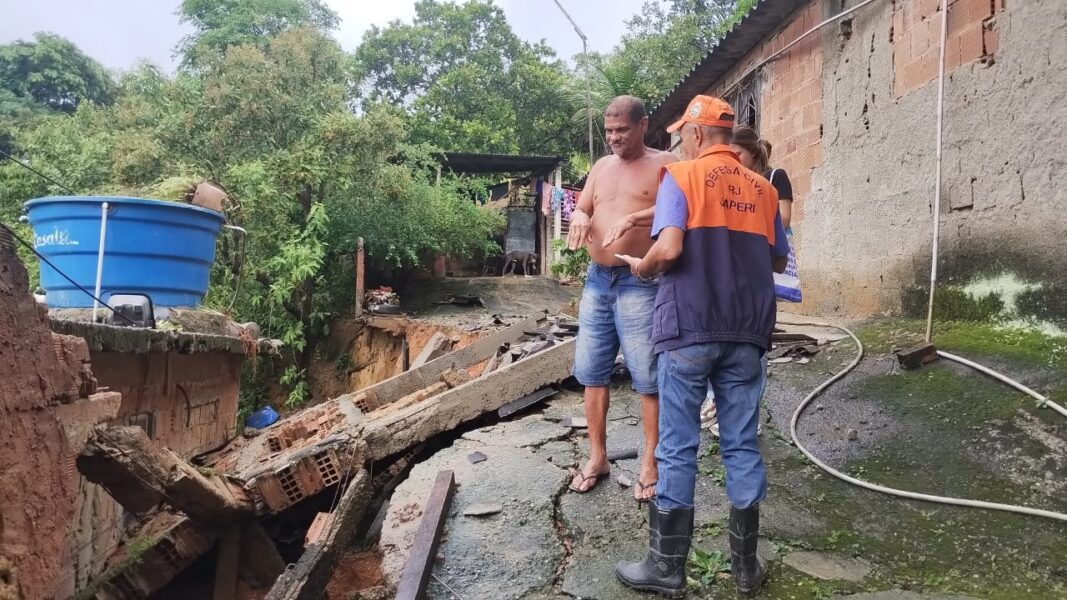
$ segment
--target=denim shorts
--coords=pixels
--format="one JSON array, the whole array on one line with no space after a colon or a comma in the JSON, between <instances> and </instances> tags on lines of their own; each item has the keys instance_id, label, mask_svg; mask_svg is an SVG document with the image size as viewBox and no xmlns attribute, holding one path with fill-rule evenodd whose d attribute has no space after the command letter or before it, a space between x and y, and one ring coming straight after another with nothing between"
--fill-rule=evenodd
<instances>
[{"instance_id":1,"label":"denim shorts","mask_svg":"<svg viewBox=\"0 0 1067 600\"><path fill-rule=\"evenodd\" d=\"M652 338L653 313L658 286L655 281L642 281L632 274L629 267L605 267L594 263L590 265L579 310L579 328L573 374L581 385L598 387L609 386L616 356L621 348L626 366L630 373L635 391L641 394L656 394L658 390L657 377L657 361Z\"/></svg>"}]
</instances>

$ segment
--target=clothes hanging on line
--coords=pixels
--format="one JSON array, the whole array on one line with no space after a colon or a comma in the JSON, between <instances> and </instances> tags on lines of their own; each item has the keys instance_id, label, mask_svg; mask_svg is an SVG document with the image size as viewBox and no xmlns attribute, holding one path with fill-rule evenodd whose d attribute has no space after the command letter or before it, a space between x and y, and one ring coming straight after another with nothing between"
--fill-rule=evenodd
<instances>
[{"instance_id":1,"label":"clothes hanging on line","mask_svg":"<svg viewBox=\"0 0 1067 600\"><path fill-rule=\"evenodd\" d=\"M551 205L551 214L555 214L561 210L564 197L564 190L558 187L554 187L552 192Z\"/></svg>"},{"instance_id":2,"label":"clothes hanging on line","mask_svg":"<svg viewBox=\"0 0 1067 600\"><path fill-rule=\"evenodd\" d=\"M561 213L562 219L569 221L576 207L579 192L574 190L565 189L562 202Z\"/></svg>"},{"instance_id":3,"label":"clothes hanging on line","mask_svg":"<svg viewBox=\"0 0 1067 600\"><path fill-rule=\"evenodd\" d=\"M552 204L555 187L546 182L542 182L542 189L541 198L542 196L541 208L543 215L547 217L553 215Z\"/></svg>"}]
</instances>

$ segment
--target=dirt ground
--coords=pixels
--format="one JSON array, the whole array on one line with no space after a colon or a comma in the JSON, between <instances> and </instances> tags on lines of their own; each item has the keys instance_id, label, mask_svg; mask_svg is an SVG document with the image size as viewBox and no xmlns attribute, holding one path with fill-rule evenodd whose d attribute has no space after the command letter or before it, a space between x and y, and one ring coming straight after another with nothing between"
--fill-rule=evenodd
<instances>
[{"instance_id":1,"label":"dirt ground","mask_svg":"<svg viewBox=\"0 0 1067 600\"><path fill-rule=\"evenodd\" d=\"M761 445L769 469L770 493L764 504L760 551L771 563L770 577L762 599L852 598L856 600L983 599L1067 599L1067 524L1042 518L900 500L853 487L824 473L805 458L789 441L789 420L803 396L854 357L855 347L849 339L826 347L808 363L772 365ZM588 451L584 430L563 426L561 418L582 415L580 394L563 391L538 408L499 424L472 430L415 468L395 492L379 545L387 579L398 575L419 520L401 518L418 510L438 469L454 469L458 486L433 575L428 598L547 600L551 598L614 599L645 598L619 585L611 569L615 561L640 557L647 546L645 513L617 478L636 479L637 460L615 462L611 478L584 496L567 492L567 468L578 464ZM816 456L857 477L907 490L1020 504L1062 512L1067 511L1067 422L1051 411L1037 409L1032 400L970 370L942 361L912 372L901 372L889 351L917 340L922 324L886 320L861 328L870 354L855 372L814 402L799 423L801 440ZM1067 341L970 325L939 328L938 347L984 362L1060 399L1067 393ZM712 438L703 439L697 490L697 530L689 570L692 598L734 598L729 576L723 467ZM617 381L609 414L609 450L641 447L638 399L627 381ZM469 459L476 450L488 458L476 464Z\"/></svg>"},{"instance_id":2,"label":"dirt ground","mask_svg":"<svg viewBox=\"0 0 1067 600\"><path fill-rule=\"evenodd\" d=\"M381 558L377 552L369 551L360 552L352 551L341 558L327 587L326 596L329 600L343 600L349 598L353 592L375 587L384 584L384 577L381 567Z\"/></svg>"}]
</instances>

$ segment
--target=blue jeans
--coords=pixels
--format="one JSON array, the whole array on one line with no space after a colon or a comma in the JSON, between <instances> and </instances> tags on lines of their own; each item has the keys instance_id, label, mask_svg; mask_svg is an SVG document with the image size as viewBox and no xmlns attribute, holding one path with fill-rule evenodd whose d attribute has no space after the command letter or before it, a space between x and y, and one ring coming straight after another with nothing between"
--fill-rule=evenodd
<instances>
[{"instance_id":1,"label":"blue jeans","mask_svg":"<svg viewBox=\"0 0 1067 600\"><path fill-rule=\"evenodd\" d=\"M634 389L641 394L656 394L658 389L657 376L657 360L652 339L652 327L655 299L658 288L656 281L645 282L632 275L629 267L605 267L594 263L590 265L579 309L579 326L573 375L584 386L600 387L609 385L616 358L621 347L626 366L630 373Z\"/></svg>"},{"instance_id":2,"label":"blue jeans","mask_svg":"<svg viewBox=\"0 0 1067 600\"><path fill-rule=\"evenodd\" d=\"M732 506L742 509L758 504L765 498L767 490L766 469L758 447L757 432L761 391L765 381L761 361L763 350L754 344L730 342L715 342L693 345L661 353L659 357L659 442L657 446L658 476L656 505L665 509L693 507L700 431L700 407L706 396L709 380L715 395L722 458L726 468L726 491Z\"/></svg>"},{"instance_id":3,"label":"blue jeans","mask_svg":"<svg viewBox=\"0 0 1067 600\"><path fill-rule=\"evenodd\" d=\"M767 353L764 353L761 359L761 370L762 368L761 379L760 398L762 399L766 391L768 379L769 363ZM708 401L713 401L715 397L712 383L709 378L709 385L706 397Z\"/></svg>"}]
</instances>

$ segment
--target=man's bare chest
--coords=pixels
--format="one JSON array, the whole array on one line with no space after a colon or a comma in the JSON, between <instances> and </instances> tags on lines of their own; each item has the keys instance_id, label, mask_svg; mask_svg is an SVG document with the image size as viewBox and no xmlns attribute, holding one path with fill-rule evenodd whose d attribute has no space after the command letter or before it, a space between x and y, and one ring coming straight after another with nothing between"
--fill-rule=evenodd
<instances>
[{"instance_id":1,"label":"man's bare chest","mask_svg":"<svg viewBox=\"0 0 1067 600\"><path fill-rule=\"evenodd\" d=\"M594 202L606 202L621 201L628 202L637 201L654 202L658 185L658 167L637 170L622 170L607 172L603 177L598 179L594 196Z\"/></svg>"}]
</instances>

